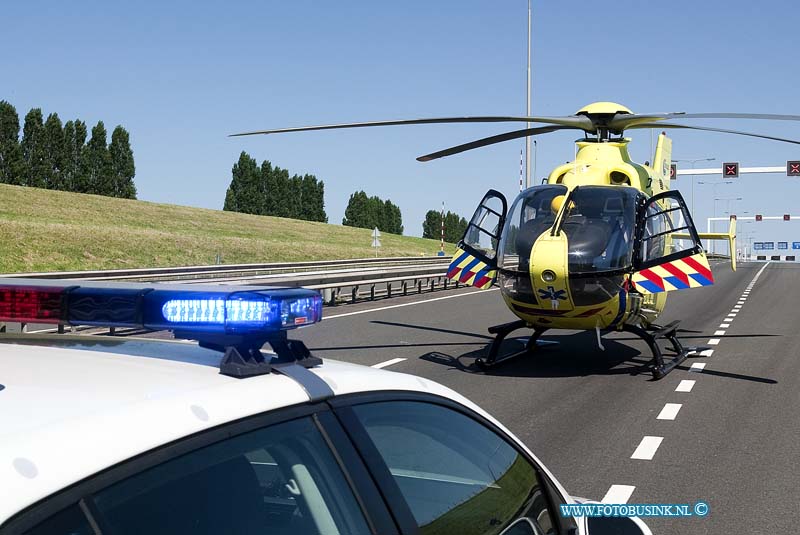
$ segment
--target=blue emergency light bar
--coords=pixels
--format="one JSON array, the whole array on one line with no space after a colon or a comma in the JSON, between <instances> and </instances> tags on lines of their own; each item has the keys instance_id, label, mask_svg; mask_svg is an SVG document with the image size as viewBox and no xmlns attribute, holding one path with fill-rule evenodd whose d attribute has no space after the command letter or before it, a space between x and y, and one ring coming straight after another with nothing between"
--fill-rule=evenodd
<instances>
[{"instance_id":1,"label":"blue emergency light bar","mask_svg":"<svg viewBox=\"0 0 800 535\"><path fill-rule=\"evenodd\" d=\"M66 281L46 281L30 279L0 279L0 321L107 327L123 327L178 331L182 333L256 335L287 330L319 322L322 317L322 299L318 292L304 289L279 289L263 287L201 286L89 283ZM193 339L201 339L195 336L181 336Z\"/></svg>"},{"instance_id":2,"label":"blue emergency light bar","mask_svg":"<svg viewBox=\"0 0 800 535\"><path fill-rule=\"evenodd\" d=\"M35 279L0 279L0 322L38 323L106 327L125 327L152 330L171 330L177 338L197 340L200 346L224 352L220 365L220 374L241 378L270 373L273 368L293 364L311 368L322 363L298 340L288 340L286 331L319 322L322 318L322 299L318 292L304 289L220 286L105 283L100 282L46 281ZM273 349L275 356L265 356L260 349L268 342Z\"/></svg>"}]
</instances>

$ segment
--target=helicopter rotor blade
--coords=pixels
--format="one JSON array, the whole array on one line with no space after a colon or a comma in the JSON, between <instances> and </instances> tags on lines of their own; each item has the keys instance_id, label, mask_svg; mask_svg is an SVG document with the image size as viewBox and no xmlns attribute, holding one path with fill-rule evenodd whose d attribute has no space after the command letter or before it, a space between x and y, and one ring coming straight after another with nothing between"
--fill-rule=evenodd
<instances>
[{"instance_id":1,"label":"helicopter rotor blade","mask_svg":"<svg viewBox=\"0 0 800 535\"><path fill-rule=\"evenodd\" d=\"M416 161L425 162L482 147L524 137L548 133L560 130L582 129L577 127L556 125L550 126L525 129L509 132L484 138L463 144L418 157Z\"/></svg>"},{"instance_id":2,"label":"helicopter rotor blade","mask_svg":"<svg viewBox=\"0 0 800 535\"><path fill-rule=\"evenodd\" d=\"M581 116L542 117L506 116L477 116L473 117L453 117L379 121L312 126L296 127L255 131L232 134L228 137L234 137L254 135L308 131L385 126L428 124L471 123L519 122L542 123L580 129L587 131L594 131L594 126L589 118Z\"/></svg>"},{"instance_id":3,"label":"helicopter rotor blade","mask_svg":"<svg viewBox=\"0 0 800 535\"><path fill-rule=\"evenodd\" d=\"M608 122L608 127L615 131L618 131L636 127L636 125L659 121L674 119L746 119L769 120L792 121L800 121L800 115L774 114L736 113L696 113L674 112L672 113L636 114L618 114Z\"/></svg>"},{"instance_id":4,"label":"helicopter rotor blade","mask_svg":"<svg viewBox=\"0 0 800 535\"><path fill-rule=\"evenodd\" d=\"M734 130L677 124L673 123L662 123L642 123L630 126L630 129L656 128L677 129L686 129L733 134L784 142L800 145L800 140L794 140L759 134Z\"/></svg>"}]
</instances>

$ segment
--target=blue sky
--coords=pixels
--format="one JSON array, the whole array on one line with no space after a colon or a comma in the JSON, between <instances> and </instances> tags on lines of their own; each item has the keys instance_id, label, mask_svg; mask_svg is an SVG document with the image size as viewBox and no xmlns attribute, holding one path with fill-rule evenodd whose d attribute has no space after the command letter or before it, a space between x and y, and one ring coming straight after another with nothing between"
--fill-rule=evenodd
<instances>
[{"instance_id":1,"label":"blue sky","mask_svg":"<svg viewBox=\"0 0 800 535\"><path fill-rule=\"evenodd\" d=\"M401 207L406 234L420 235L424 213L442 204L468 217L485 190L492 186L513 197L518 187L520 140L425 164L414 161L417 155L514 128L518 125L449 125L403 127L236 138L225 137L237 131L308 124L447 115L525 114L526 0L482 1L329 2L296 0L291 2L141 2L115 5L107 2L16 2L3 5L4 30L0 35L0 98L13 102L22 117L32 107L93 123L102 118L109 130L120 123L130 131L137 167L139 199L221 209L233 164L242 150L297 173L313 173L326 183L326 209L331 222L340 223L349 194L358 189L390 199ZM795 29L800 6L793 2L682 1L548 2L535 0L533 30L533 114L568 115L590 102L611 99L637 111L800 113ZM675 158L715 157L715 162L740 161L742 166L782 165L788 159L800 159L800 146L709 133L673 132ZM743 197L730 203L733 211L770 214L799 213L800 180L778 175L750 175L716 189L718 197ZM538 137L536 166L539 177L573 156L574 132ZM699 125L712 125L800 139L800 124L756 121L694 122ZM758 240L800 241L800 221L789 223L744 224L741 230ZM713 186L695 184L695 219L701 229L713 210ZM632 130L631 154L639 162L650 158L650 134ZM676 183L688 199L691 179L681 178ZM718 216L729 203L718 201Z\"/></svg>"}]
</instances>

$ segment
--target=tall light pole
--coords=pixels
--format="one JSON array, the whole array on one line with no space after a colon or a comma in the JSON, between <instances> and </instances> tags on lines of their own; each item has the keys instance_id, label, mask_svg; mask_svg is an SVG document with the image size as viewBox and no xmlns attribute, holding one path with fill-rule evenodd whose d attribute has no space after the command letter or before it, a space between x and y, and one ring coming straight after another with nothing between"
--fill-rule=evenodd
<instances>
[{"instance_id":1,"label":"tall light pole","mask_svg":"<svg viewBox=\"0 0 800 535\"><path fill-rule=\"evenodd\" d=\"M695 163L702 161L713 161L716 159L712 157L710 158L682 159L673 159L672 162L687 162L691 163L691 169L694 170ZM695 176L693 173L691 176L692 185L691 190L691 212L694 216L694 184Z\"/></svg>"},{"instance_id":2,"label":"tall light pole","mask_svg":"<svg viewBox=\"0 0 800 535\"><path fill-rule=\"evenodd\" d=\"M527 45L527 84L526 99L527 103L526 110L526 117L530 117L531 113L531 0L528 0L528 22ZM530 136L526 136L526 178L525 185L526 189L531 187L531 141ZM531 123L527 123L527 128L532 128Z\"/></svg>"}]
</instances>

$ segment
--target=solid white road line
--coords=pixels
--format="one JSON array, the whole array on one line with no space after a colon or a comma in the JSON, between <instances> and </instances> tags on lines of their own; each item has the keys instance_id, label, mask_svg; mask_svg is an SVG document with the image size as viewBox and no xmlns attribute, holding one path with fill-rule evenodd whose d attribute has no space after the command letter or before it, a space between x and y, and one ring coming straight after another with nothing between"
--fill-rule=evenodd
<instances>
[{"instance_id":1,"label":"solid white road line","mask_svg":"<svg viewBox=\"0 0 800 535\"><path fill-rule=\"evenodd\" d=\"M693 363L690 367L689 371L692 372L701 372L705 369L706 363Z\"/></svg>"},{"instance_id":2,"label":"solid white road line","mask_svg":"<svg viewBox=\"0 0 800 535\"><path fill-rule=\"evenodd\" d=\"M709 339L707 343L709 345L717 345L720 343L720 339L716 338L711 338L713 339Z\"/></svg>"},{"instance_id":3,"label":"solid white road line","mask_svg":"<svg viewBox=\"0 0 800 535\"><path fill-rule=\"evenodd\" d=\"M690 392L694 386L696 382L695 380L681 380L677 387L676 387L675 391L680 392Z\"/></svg>"},{"instance_id":4,"label":"solid white road line","mask_svg":"<svg viewBox=\"0 0 800 535\"><path fill-rule=\"evenodd\" d=\"M630 498L636 487L628 485L615 485L617 484L611 486L601 501L602 503L615 504L625 504Z\"/></svg>"},{"instance_id":5,"label":"solid white road line","mask_svg":"<svg viewBox=\"0 0 800 535\"><path fill-rule=\"evenodd\" d=\"M381 369L379 368L384 368L403 361L408 360L405 358L394 358L394 359L373 365L370 367Z\"/></svg>"},{"instance_id":6,"label":"solid white road line","mask_svg":"<svg viewBox=\"0 0 800 535\"><path fill-rule=\"evenodd\" d=\"M727 331L721 330L719 330L714 332L714 336L724 336L726 332Z\"/></svg>"},{"instance_id":7,"label":"solid white road line","mask_svg":"<svg viewBox=\"0 0 800 535\"><path fill-rule=\"evenodd\" d=\"M657 417L657 419L662 420L675 420L676 417L682 405L675 403L666 403L664 407L661 411Z\"/></svg>"},{"instance_id":8,"label":"solid white road line","mask_svg":"<svg viewBox=\"0 0 800 535\"><path fill-rule=\"evenodd\" d=\"M480 295L484 294L488 292L498 291L500 289L490 289L481 291L469 292L460 294L429 299L421 301L417 301L395 305L368 309L329 316L322 315L324 320L328 320L343 317L368 313L422 304L437 301L467 296Z\"/></svg>"},{"instance_id":9,"label":"solid white road line","mask_svg":"<svg viewBox=\"0 0 800 535\"><path fill-rule=\"evenodd\" d=\"M652 460L658 448L663 440L663 437L649 436L645 436L636 449L630 459L648 460Z\"/></svg>"}]
</instances>

